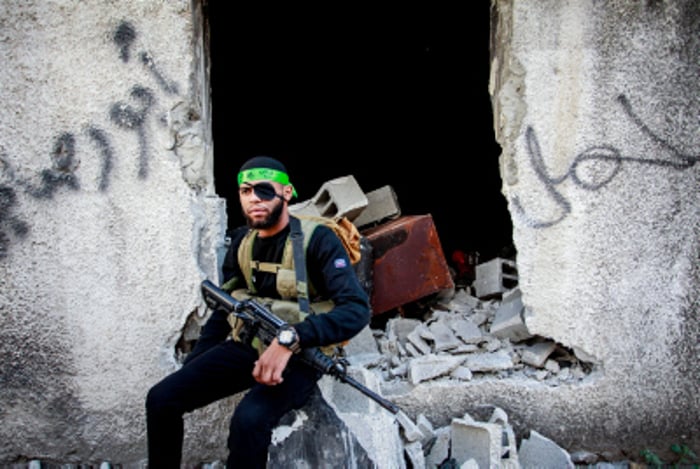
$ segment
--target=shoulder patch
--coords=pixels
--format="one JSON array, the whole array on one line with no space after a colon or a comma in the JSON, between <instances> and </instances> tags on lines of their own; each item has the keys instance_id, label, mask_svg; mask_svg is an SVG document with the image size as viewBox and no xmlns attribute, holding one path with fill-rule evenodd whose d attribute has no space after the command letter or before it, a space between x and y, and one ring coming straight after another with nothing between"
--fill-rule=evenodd
<instances>
[{"instance_id":1,"label":"shoulder patch","mask_svg":"<svg viewBox=\"0 0 700 469\"><path fill-rule=\"evenodd\" d=\"M338 258L334 260L334 264L335 268L340 269L347 267L347 263L345 259L341 258Z\"/></svg>"}]
</instances>

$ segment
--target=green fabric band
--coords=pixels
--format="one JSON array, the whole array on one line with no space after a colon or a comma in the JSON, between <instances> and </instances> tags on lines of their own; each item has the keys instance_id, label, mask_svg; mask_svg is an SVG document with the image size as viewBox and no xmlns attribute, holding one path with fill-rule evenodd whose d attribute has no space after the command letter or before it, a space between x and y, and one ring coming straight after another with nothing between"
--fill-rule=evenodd
<instances>
[{"instance_id":1,"label":"green fabric band","mask_svg":"<svg viewBox=\"0 0 700 469\"><path fill-rule=\"evenodd\" d=\"M243 170L238 175L238 184L239 186L245 183L262 180L274 181L283 185L290 185L288 174L284 172L268 168L253 168L251 169ZM292 186L294 198L297 194L295 188Z\"/></svg>"}]
</instances>

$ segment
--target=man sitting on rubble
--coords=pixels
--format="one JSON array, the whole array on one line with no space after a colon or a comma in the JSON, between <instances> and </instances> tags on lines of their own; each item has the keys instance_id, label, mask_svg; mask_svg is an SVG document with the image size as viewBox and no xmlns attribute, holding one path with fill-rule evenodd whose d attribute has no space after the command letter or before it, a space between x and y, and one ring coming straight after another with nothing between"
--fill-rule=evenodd
<instances>
[{"instance_id":1,"label":"man sitting on rubble","mask_svg":"<svg viewBox=\"0 0 700 469\"><path fill-rule=\"evenodd\" d=\"M263 350L238 341L224 310L213 311L203 328L199 340L181 368L151 387L146 400L149 468L180 468L183 441L183 414L246 390L230 421L227 467L265 468L273 429L285 413L303 406L316 388L322 373L295 359L294 354L302 348L329 345L349 340L369 324L371 314L367 293L363 290L341 241L330 228L319 223L310 235L305 251L308 280L318 294L318 299L332 300L332 309L325 314L310 314L304 320L287 321L294 326L282 332ZM238 173L239 199L248 226L234 230L223 267L226 290L244 289L262 299L280 301L282 280L275 269L262 269L263 265L280 265L290 233L290 225L299 221L289 213L288 204L296 194L283 163L269 157L259 156L245 162ZM252 255L252 275L243 275L238 255ZM240 254L238 248L251 229L255 235L248 253ZM294 303L299 317L299 305Z\"/></svg>"}]
</instances>

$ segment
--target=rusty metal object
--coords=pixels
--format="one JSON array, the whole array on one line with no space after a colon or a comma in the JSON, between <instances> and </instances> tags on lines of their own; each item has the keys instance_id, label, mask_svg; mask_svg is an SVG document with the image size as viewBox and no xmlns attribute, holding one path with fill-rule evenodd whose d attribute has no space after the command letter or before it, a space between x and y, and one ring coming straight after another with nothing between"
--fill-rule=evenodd
<instances>
[{"instance_id":1,"label":"rusty metal object","mask_svg":"<svg viewBox=\"0 0 700 469\"><path fill-rule=\"evenodd\" d=\"M373 315L380 314L449 288L455 288L432 217L429 215L404 216L376 227L365 230L361 233L368 239L372 247L373 257L373 288L371 299Z\"/></svg>"}]
</instances>

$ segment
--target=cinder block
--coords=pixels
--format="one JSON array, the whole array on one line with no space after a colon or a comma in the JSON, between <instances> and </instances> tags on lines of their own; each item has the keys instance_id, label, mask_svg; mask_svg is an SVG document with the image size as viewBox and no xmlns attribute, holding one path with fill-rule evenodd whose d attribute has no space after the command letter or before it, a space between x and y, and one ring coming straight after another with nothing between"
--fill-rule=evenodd
<instances>
[{"instance_id":1,"label":"cinder block","mask_svg":"<svg viewBox=\"0 0 700 469\"><path fill-rule=\"evenodd\" d=\"M306 201L295 204L289 207L291 213L296 214L328 217L331 218L345 216L352 221L368 206L368 200L353 175L348 175L331 180L324 183L314 197Z\"/></svg>"},{"instance_id":2,"label":"cinder block","mask_svg":"<svg viewBox=\"0 0 700 469\"><path fill-rule=\"evenodd\" d=\"M498 424L478 422L466 416L462 419L453 419L451 425L452 456L456 461L458 467L473 458L478 464L478 468L500 468L502 448L502 426Z\"/></svg>"},{"instance_id":3,"label":"cinder block","mask_svg":"<svg viewBox=\"0 0 700 469\"><path fill-rule=\"evenodd\" d=\"M431 215L418 215L416 216L405 216L361 232L369 241L372 246L373 258L373 279L374 283L371 298L373 314L380 314L446 289L455 288Z\"/></svg>"},{"instance_id":4,"label":"cinder block","mask_svg":"<svg viewBox=\"0 0 700 469\"><path fill-rule=\"evenodd\" d=\"M491 260L476 266L476 278L474 284L476 292L476 296L481 299L490 298L498 295L517 286L518 282L517 266L515 262L511 260L502 258L495 258Z\"/></svg>"},{"instance_id":5,"label":"cinder block","mask_svg":"<svg viewBox=\"0 0 700 469\"><path fill-rule=\"evenodd\" d=\"M385 186L370 192L366 193L368 205L353 222L359 229L375 226L387 221L398 218L401 214L401 212L396 194L391 186Z\"/></svg>"},{"instance_id":6,"label":"cinder block","mask_svg":"<svg viewBox=\"0 0 700 469\"><path fill-rule=\"evenodd\" d=\"M521 467L518 456L516 435L512 427L508 422L508 418L507 415L503 409L496 407L488 423L496 423L502 425L502 441L501 458L498 466L503 469L517 469Z\"/></svg>"},{"instance_id":7,"label":"cinder block","mask_svg":"<svg viewBox=\"0 0 700 469\"><path fill-rule=\"evenodd\" d=\"M528 346L526 346L521 352L521 361L526 364L539 368L542 368L551 354L556 350L556 342L549 340L545 340Z\"/></svg>"}]
</instances>

